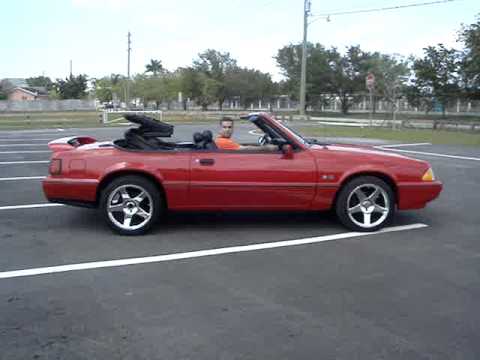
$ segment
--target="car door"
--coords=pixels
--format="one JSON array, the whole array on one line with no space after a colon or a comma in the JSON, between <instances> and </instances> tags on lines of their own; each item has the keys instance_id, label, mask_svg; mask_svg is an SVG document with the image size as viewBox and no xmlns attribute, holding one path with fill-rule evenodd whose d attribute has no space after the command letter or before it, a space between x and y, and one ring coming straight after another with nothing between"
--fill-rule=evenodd
<instances>
[{"instance_id":1,"label":"car door","mask_svg":"<svg viewBox=\"0 0 480 360\"><path fill-rule=\"evenodd\" d=\"M301 209L309 207L315 195L317 177L316 164L313 157L308 151L302 150L295 151L292 156L287 156L280 151L275 152L214 150L192 152L189 197L189 202L192 208L203 209Z\"/></svg>"}]
</instances>

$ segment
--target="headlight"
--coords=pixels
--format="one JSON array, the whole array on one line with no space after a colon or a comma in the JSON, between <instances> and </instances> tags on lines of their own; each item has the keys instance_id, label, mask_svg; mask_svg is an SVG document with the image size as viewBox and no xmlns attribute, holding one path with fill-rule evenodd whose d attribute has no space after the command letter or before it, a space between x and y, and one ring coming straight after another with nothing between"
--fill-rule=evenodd
<instances>
[{"instance_id":1,"label":"headlight","mask_svg":"<svg viewBox=\"0 0 480 360\"><path fill-rule=\"evenodd\" d=\"M434 181L435 179L434 173L432 169L433 168L429 168L425 173L422 178L423 181Z\"/></svg>"},{"instance_id":2,"label":"headlight","mask_svg":"<svg viewBox=\"0 0 480 360\"><path fill-rule=\"evenodd\" d=\"M52 159L50 163L49 169L49 173L52 175L57 175L61 174L62 168L62 160L60 159Z\"/></svg>"}]
</instances>

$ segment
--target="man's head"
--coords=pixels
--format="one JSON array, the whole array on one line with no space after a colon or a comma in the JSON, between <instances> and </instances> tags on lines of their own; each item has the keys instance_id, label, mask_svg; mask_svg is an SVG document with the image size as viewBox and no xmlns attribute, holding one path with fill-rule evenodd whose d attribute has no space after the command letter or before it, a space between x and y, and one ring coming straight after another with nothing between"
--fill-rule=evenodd
<instances>
[{"instance_id":1,"label":"man's head","mask_svg":"<svg viewBox=\"0 0 480 360\"><path fill-rule=\"evenodd\" d=\"M232 136L233 132L234 123L233 119L232 119L228 117L223 117L220 121L220 125L221 127L220 132L220 136L225 138L229 138Z\"/></svg>"}]
</instances>

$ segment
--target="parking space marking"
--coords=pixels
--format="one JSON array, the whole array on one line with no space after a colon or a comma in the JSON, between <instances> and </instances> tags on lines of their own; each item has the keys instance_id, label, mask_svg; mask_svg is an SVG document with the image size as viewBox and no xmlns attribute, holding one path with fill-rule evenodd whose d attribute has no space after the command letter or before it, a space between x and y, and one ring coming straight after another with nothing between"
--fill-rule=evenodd
<instances>
[{"instance_id":1,"label":"parking space marking","mask_svg":"<svg viewBox=\"0 0 480 360\"><path fill-rule=\"evenodd\" d=\"M26 141L24 140L33 141L49 141L53 139L51 138L0 138L1 143L2 142L15 141Z\"/></svg>"},{"instance_id":2,"label":"parking space marking","mask_svg":"<svg viewBox=\"0 0 480 360\"><path fill-rule=\"evenodd\" d=\"M44 176L34 176L32 177L14 177L4 178L0 178L0 181L8 181L25 180L36 180L43 179L46 177Z\"/></svg>"},{"instance_id":3,"label":"parking space marking","mask_svg":"<svg viewBox=\"0 0 480 360\"><path fill-rule=\"evenodd\" d=\"M42 203L40 204L30 204L24 205L4 206L0 206L0 211L7 210L30 209L35 208L51 207L55 207L66 206L62 204L52 203Z\"/></svg>"},{"instance_id":4,"label":"parking space marking","mask_svg":"<svg viewBox=\"0 0 480 360\"><path fill-rule=\"evenodd\" d=\"M34 130L23 130L25 131L18 130L8 131L4 131L0 134L4 135L13 134L19 135L40 134L50 134L48 133L54 134L58 134L58 132L62 132L65 130L63 129L36 129Z\"/></svg>"},{"instance_id":5,"label":"parking space marking","mask_svg":"<svg viewBox=\"0 0 480 360\"><path fill-rule=\"evenodd\" d=\"M414 146L418 146L433 145L430 143L412 143L408 144L396 144L380 145L379 147L387 148L404 147Z\"/></svg>"},{"instance_id":6,"label":"parking space marking","mask_svg":"<svg viewBox=\"0 0 480 360\"><path fill-rule=\"evenodd\" d=\"M51 162L48 160L40 160L38 161L8 161L0 162L0 165L8 165L25 164L36 164L43 163L47 163Z\"/></svg>"},{"instance_id":7,"label":"parking space marking","mask_svg":"<svg viewBox=\"0 0 480 360\"><path fill-rule=\"evenodd\" d=\"M383 146L378 146L377 148L385 150L388 150L398 152L409 153L423 155L437 157L451 158L454 159L467 160L480 161L480 158L452 155L434 153L426 152L415 151L409 150L405 150L389 148L388 149Z\"/></svg>"},{"instance_id":8,"label":"parking space marking","mask_svg":"<svg viewBox=\"0 0 480 360\"><path fill-rule=\"evenodd\" d=\"M90 262L28 269L26 269L0 272L0 279L40 275L92 269L118 267L123 266L171 261L221 255L270 249L310 244L358 237L362 237L385 233L404 231L418 229L428 227L428 225L420 223L416 224L386 228L374 233L354 232L343 233L310 238L246 245L188 252L144 257Z\"/></svg>"},{"instance_id":9,"label":"parking space marking","mask_svg":"<svg viewBox=\"0 0 480 360\"><path fill-rule=\"evenodd\" d=\"M41 153L50 153L53 151L49 150L22 150L18 151L0 151L0 154L24 154Z\"/></svg>"},{"instance_id":10,"label":"parking space marking","mask_svg":"<svg viewBox=\"0 0 480 360\"><path fill-rule=\"evenodd\" d=\"M0 144L0 147L20 147L24 146L28 147L33 146L43 146L43 147L47 145L47 143L38 143L36 144L28 143L26 144Z\"/></svg>"}]
</instances>

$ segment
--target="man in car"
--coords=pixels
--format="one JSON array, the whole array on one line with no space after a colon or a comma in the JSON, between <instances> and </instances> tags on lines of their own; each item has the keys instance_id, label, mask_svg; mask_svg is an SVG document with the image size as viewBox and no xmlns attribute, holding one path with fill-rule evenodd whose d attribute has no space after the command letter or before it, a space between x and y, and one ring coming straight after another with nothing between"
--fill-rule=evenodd
<instances>
[{"instance_id":1,"label":"man in car","mask_svg":"<svg viewBox=\"0 0 480 360\"><path fill-rule=\"evenodd\" d=\"M231 139L233 133L234 127L234 120L228 117L223 117L220 121L221 128L218 136L215 140L216 145L219 149L230 150L253 150L272 151L279 150L278 146L269 144L262 146L247 146L241 145L237 143Z\"/></svg>"},{"instance_id":2,"label":"man in car","mask_svg":"<svg viewBox=\"0 0 480 360\"><path fill-rule=\"evenodd\" d=\"M216 145L219 149L232 150L239 150L241 147L241 145L232 140L231 137L233 133L233 128L234 124L233 119L227 117L223 117L220 121L220 126L221 128L218 136L215 140Z\"/></svg>"}]
</instances>

